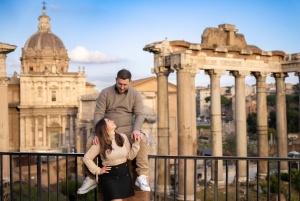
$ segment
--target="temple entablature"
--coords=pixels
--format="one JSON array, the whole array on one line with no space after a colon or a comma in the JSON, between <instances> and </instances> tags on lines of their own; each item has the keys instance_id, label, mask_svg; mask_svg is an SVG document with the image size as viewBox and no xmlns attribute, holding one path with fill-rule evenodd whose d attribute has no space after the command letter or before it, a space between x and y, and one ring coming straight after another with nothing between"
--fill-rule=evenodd
<instances>
[{"instance_id":1,"label":"temple entablature","mask_svg":"<svg viewBox=\"0 0 300 201\"><path fill-rule=\"evenodd\" d=\"M179 40L169 41L166 39L160 42L156 42L146 45L143 50L154 54L154 68L153 73L159 69L168 69L172 71L179 69L186 65L193 66L199 70L214 69L219 69L229 71L231 71L263 72L269 74L275 72L296 72L300 71L300 53L288 54L284 51L280 51L276 50L272 51L265 51L254 45L248 45L243 34L238 34L235 25L227 24L223 24L216 28L206 28L203 33L201 43L191 43L184 40Z\"/></svg>"}]
</instances>

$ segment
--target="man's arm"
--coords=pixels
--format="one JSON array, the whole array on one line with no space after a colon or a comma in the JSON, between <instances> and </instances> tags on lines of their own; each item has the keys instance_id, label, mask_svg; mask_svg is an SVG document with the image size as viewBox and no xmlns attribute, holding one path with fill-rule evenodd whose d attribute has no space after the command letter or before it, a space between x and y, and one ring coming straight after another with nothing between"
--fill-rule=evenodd
<instances>
[{"instance_id":1,"label":"man's arm","mask_svg":"<svg viewBox=\"0 0 300 201\"><path fill-rule=\"evenodd\" d=\"M93 130L95 130L95 127L99 120L103 118L105 113L106 107L106 101L107 93L103 93L105 92L103 90L99 95L97 99L96 105L94 113L93 126Z\"/></svg>"},{"instance_id":2,"label":"man's arm","mask_svg":"<svg viewBox=\"0 0 300 201\"><path fill-rule=\"evenodd\" d=\"M142 125L144 121L144 109L142 97L140 93L140 92L137 91L133 108L134 116L135 116L134 121L133 129L133 133L137 133L138 130L138 133L141 129Z\"/></svg>"}]
</instances>

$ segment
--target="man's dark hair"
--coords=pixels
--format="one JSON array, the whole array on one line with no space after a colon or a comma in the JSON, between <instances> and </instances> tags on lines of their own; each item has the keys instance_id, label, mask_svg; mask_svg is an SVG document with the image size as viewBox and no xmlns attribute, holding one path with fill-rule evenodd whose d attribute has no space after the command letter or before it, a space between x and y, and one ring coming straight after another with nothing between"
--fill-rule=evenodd
<instances>
[{"instance_id":1,"label":"man's dark hair","mask_svg":"<svg viewBox=\"0 0 300 201\"><path fill-rule=\"evenodd\" d=\"M127 79L131 80L131 74L129 70L123 69L121 70L117 73L117 78L124 79L124 80Z\"/></svg>"}]
</instances>

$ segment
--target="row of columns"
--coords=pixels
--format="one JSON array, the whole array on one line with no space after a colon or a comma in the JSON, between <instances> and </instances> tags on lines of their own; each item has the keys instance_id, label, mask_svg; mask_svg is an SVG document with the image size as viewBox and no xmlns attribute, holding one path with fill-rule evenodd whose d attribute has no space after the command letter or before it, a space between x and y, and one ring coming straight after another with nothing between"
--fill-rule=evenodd
<instances>
[{"instance_id":1,"label":"row of columns","mask_svg":"<svg viewBox=\"0 0 300 201\"><path fill-rule=\"evenodd\" d=\"M178 155L185 156L196 155L197 147L196 135L195 106L195 76L196 72L192 66L188 64L174 66L177 72L177 81L178 143ZM168 93L168 75L172 70L168 67L155 67L153 72L157 74L158 86L157 90L158 98L158 155L167 155L169 152L169 146L167 146L169 138ZM235 116L236 150L237 156L243 157L247 157L247 138L246 121L245 98L245 77L248 72L238 71L230 71L230 75L235 76L235 89L237 94L235 104ZM211 132L212 156L222 156L221 104L220 99L220 76L226 72L222 70L211 69L204 72L210 76L211 94ZM259 72L250 72L256 78L257 96L257 124L258 146L258 153L259 157L268 157L268 144L266 86L266 78L267 74ZM277 119L276 126L278 141L278 151L279 157L287 157L287 137L286 114L284 80L288 73L273 73L272 75L276 81L276 99L276 111ZM185 170L183 161L179 161L178 171L179 175L178 200L182 200L184 193L184 174L186 174L186 180L189 181L189 185L193 186L194 176L194 164L188 162ZM212 164L212 181L216 181L219 183L224 183L222 162L219 160L217 168L218 175L213 174L216 170L214 164ZM246 180L246 161L239 161L238 181L242 182ZM163 161L160 161L158 175L158 192L162 190L164 174ZM267 162L263 161L259 163L259 176L263 178L267 175ZM194 200L194 188L187 188L187 200ZM287 163L281 163L281 171L284 172L288 170ZM166 170L167 174L169 174L169 170ZM167 186L170 186L166 180Z\"/></svg>"},{"instance_id":2,"label":"row of columns","mask_svg":"<svg viewBox=\"0 0 300 201\"><path fill-rule=\"evenodd\" d=\"M48 129L51 128L50 126L51 121L50 116L51 115L44 115L46 116L42 116L42 136L40 136L39 131L39 127L38 116L20 116L20 149L23 150L30 149L34 146L35 148L39 147L39 138L43 137L42 138L42 147L46 148L50 147L50 134ZM68 145L74 145L74 141L73 116L71 115L59 115L58 118L59 130L57 130L59 133L59 139L58 146L60 147L64 147ZM68 117L69 119L69 142L70 143L66 144L66 121ZM32 118L34 118L34 123L32 126ZM31 129L34 128L33 130Z\"/></svg>"}]
</instances>

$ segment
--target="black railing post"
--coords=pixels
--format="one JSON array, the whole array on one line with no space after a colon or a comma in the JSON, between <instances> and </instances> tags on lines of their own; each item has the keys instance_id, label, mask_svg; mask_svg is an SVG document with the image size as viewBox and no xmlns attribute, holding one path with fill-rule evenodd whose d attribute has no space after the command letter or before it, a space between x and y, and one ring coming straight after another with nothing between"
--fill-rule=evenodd
<instances>
[{"instance_id":1,"label":"black railing post","mask_svg":"<svg viewBox=\"0 0 300 201\"><path fill-rule=\"evenodd\" d=\"M164 201L166 201L167 196L166 192L167 193L166 187L168 186L165 184L167 184L166 180L167 170L167 159L164 159Z\"/></svg>"},{"instance_id":2,"label":"black railing post","mask_svg":"<svg viewBox=\"0 0 300 201\"><path fill-rule=\"evenodd\" d=\"M37 198L38 200L42 200L42 191L41 176L41 157L39 154L37 157Z\"/></svg>"},{"instance_id":3,"label":"black railing post","mask_svg":"<svg viewBox=\"0 0 300 201\"><path fill-rule=\"evenodd\" d=\"M50 167L49 163L50 165L49 156L47 156L47 176L48 182L47 180L48 184L48 200L50 200L50 168L49 165Z\"/></svg>"},{"instance_id":4,"label":"black railing post","mask_svg":"<svg viewBox=\"0 0 300 201\"><path fill-rule=\"evenodd\" d=\"M184 159L184 180L183 178L184 182L184 201L186 201L187 187L187 183L186 179L187 175L187 159Z\"/></svg>"},{"instance_id":5,"label":"black railing post","mask_svg":"<svg viewBox=\"0 0 300 201\"><path fill-rule=\"evenodd\" d=\"M57 200L59 200L59 156L56 156L56 172L57 176L56 174L57 182L56 186L57 188L56 187L57 192Z\"/></svg>"},{"instance_id":6,"label":"black railing post","mask_svg":"<svg viewBox=\"0 0 300 201\"><path fill-rule=\"evenodd\" d=\"M157 197L157 188L158 190L157 186L157 182L156 184L157 180L157 175L158 163L157 162L158 158L155 158L155 162L154 167L155 167L154 174L154 201L156 201Z\"/></svg>"},{"instance_id":7,"label":"black railing post","mask_svg":"<svg viewBox=\"0 0 300 201\"><path fill-rule=\"evenodd\" d=\"M207 165L207 161L208 160L204 159L204 200L208 199L207 198L206 194L207 186L207 168L206 163Z\"/></svg>"},{"instance_id":8,"label":"black railing post","mask_svg":"<svg viewBox=\"0 0 300 201\"><path fill-rule=\"evenodd\" d=\"M247 170L246 175L247 175L246 180L246 200L248 201L249 199L249 160L246 161Z\"/></svg>"},{"instance_id":9,"label":"black railing post","mask_svg":"<svg viewBox=\"0 0 300 201\"><path fill-rule=\"evenodd\" d=\"M289 195L289 201L291 200L291 163L289 160L288 165L289 169L288 169L289 183L288 187L289 185L289 193L288 191Z\"/></svg>"},{"instance_id":10,"label":"black railing post","mask_svg":"<svg viewBox=\"0 0 300 201\"><path fill-rule=\"evenodd\" d=\"M268 160L267 165L268 177L267 186L268 190L267 191L267 201L271 200L270 199L270 163Z\"/></svg>"},{"instance_id":11,"label":"black railing post","mask_svg":"<svg viewBox=\"0 0 300 201\"><path fill-rule=\"evenodd\" d=\"M177 163L178 159L175 158L174 161L174 193L173 197L175 201L176 199L176 190L177 184L176 177L177 173L176 175L177 169L177 165L178 161Z\"/></svg>"},{"instance_id":12,"label":"black railing post","mask_svg":"<svg viewBox=\"0 0 300 201\"><path fill-rule=\"evenodd\" d=\"M13 199L13 175L12 160L12 156L14 155L10 155L10 197L12 201Z\"/></svg>"},{"instance_id":13,"label":"black railing post","mask_svg":"<svg viewBox=\"0 0 300 201\"><path fill-rule=\"evenodd\" d=\"M4 199L3 191L4 187L3 182L3 156L1 153L0 158L0 176L1 182L0 180L1 185L0 190L0 200L3 201Z\"/></svg>"},{"instance_id":14,"label":"black railing post","mask_svg":"<svg viewBox=\"0 0 300 201\"><path fill-rule=\"evenodd\" d=\"M32 156L28 155L28 185L29 199L31 196L31 160L30 162L31 157Z\"/></svg>"},{"instance_id":15,"label":"black railing post","mask_svg":"<svg viewBox=\"0 0 300 201\"><path fill-rule=\"evenodd\" d=\"M214 165L214 200L218 201L216 200L218 200L218 160L215 160Z\"/></svg>"},{"instance_id":16,"label":"black railing post","mask_svg":"<svg viewBox=\"0 0 300 201\"><path fill-rule=\"evenodd\" d=\"M235 176L236 184L236 200L238 200L239 194L238 190L239 192L239 162L240 161L236 160L236 178Z\"/></svg>"},{"instance_id":17,"label":"black railing post","mask_svg":"<svg viewBox=\"0 0 300 201\"><path fill-rule=\"evenodd\" d=\"M228 201L228 182L229 184L228 179L228 161L227 159L225 163L226 167L226 175L225 179L226 191L226 201Z\"/></svg>"},{"instance_id":18,"label":"black railing post","mask_svg":"<svg viewBox=\"0 0 300 201\"><path fill-rule=\"evenodd\" d=\"M197 191L197 177L198 179L197 170L197 159L194 159L194 200L198 200L196 199Z\"/></svg>"},{"instance_id":19,"label":"black railing post","mask_svg":"<svg viewBox=\"0 0 300 201\"><path fill-rule=\"evenodd\" d=\"M280 193L281 180L280 182L281 178L281 163L282 162L278 161L278 173L277 177L278 183L278 190L277 188L278 192L278 200L280 200L280 195L281 191Z\"/></svg>"},{"instance_id":20,"label":"black railing post","mask_svg":"<svg viewBox=\"0 0 300 201\"><path fill-rule=\"evenodd\" d=\"M21 160L21 156L20 154L18 158L19 160L19 185L20 191L19 189L20 195L20 199L18 200L22 201L22 195L21 197L22 187L22 165L20 164L22 164Z\"/></svg>"}]
</instances>

